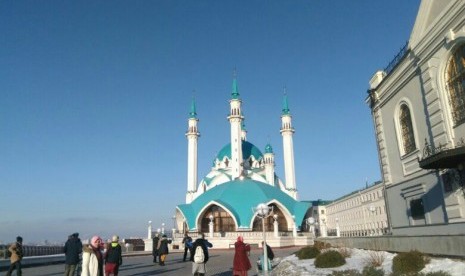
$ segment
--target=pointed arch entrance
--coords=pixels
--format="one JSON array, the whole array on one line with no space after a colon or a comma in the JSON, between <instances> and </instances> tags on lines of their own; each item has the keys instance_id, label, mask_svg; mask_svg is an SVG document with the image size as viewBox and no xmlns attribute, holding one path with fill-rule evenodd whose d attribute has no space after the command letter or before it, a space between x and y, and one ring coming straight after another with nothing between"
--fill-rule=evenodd
<instances>
[{"instance_id":1,"label":"pointed arch entrance","mask_svg":"<svg viewBox=\"0 0 465 276\"><path fill-rule=\"evenodd\" d=\"M282 211L276 204L272 203L267 206L273 207L273 213L269 217L265 218L265 231L274 231L274 219L273 217L276 213L277 217L278 225L278 229L282 231L287 231L288 229L287 221L283 212ZM256 216L253 223L253 227L252 231L263 231L262 226L262 220L260 217Z\"/></svg>"},{"instance_id":2,"label":"pointed arch entrance","mask_svg":"<svg viewBox=\"0 0 465 276\"><path fill-rule=\"evenodd\" d=\"M214 232L231 232L236 231L236 226L234 220L226 210L221 207L217 205L212 205L206 210L201 218L200 227L201 232L205 233L209 232L210 214L213 218Z\"/></svg>"}]
</instances>

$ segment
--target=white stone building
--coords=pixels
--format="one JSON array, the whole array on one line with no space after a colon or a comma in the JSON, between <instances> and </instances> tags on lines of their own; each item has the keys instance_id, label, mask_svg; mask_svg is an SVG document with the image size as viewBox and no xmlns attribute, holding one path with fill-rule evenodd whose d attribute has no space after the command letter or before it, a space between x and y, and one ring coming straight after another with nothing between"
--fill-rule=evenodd
<instances>
[{"instance_id":1,"label":"white stone building","mask_svg":"<svg viewBox=\"0 0 465 276\"><path fill-rule=\"evenodd\" d=\"M418 14L409 41L396 58L386 69L376 72L370 81L369 95L366 100L371 109L378 149L381 172L386 189L386 204L393 235L465 235L465 196L464 191L465 175L463 167L465 162L465 1L457 0L423 0L420 5Z\"/></svg>"}]
</instances>

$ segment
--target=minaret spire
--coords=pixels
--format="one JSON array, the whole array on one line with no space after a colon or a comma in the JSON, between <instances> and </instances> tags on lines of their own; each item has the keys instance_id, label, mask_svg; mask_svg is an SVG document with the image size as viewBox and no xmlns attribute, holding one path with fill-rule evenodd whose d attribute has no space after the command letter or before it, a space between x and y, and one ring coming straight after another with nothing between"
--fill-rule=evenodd
<instances>
[{"instance_id":1,"label":"minaret spire","mask_svg":"<svg viewBox=\"0 0 465 276\"><path fill-rule=\"evenodd\" d=\"M280 132L283 138L283 150L284 158L285 178L286 182L285 184L287 192L295 199L297 199L297 193L295 179L294 155L293 146L293 134L295 131L292 125L292 118L288 104L286 88L284 88L283 105L281 118L282 124Z\"/></svg>"},{"instance_id":2,"label":"minaret spire","mask_svg":"<svg viewBox=\"0 0 465 276\"><path fill-rule=\"evenodd\" d=\"M197 188L198 168L197 146L198 142L199 133L197 127L198 120L196 110L195 98L193 96L192 100L189 114L188 125L188 129L185 135L188 140L188 161L187 184L186 203L192 203L194 194Z\"/></svg>"},{"instance_id":3,"label":"minaret spire","mask_svg":"<svg viewBox=\"0 0 465 276\"><path fill-rule=\"evenodd\" d=\"M234 71L232 88L230 104L230 113L228 117L231 127L231 173L233 179L237 178L242 175L243 166L242 141L242 124L243 118L241 108L241 101L239 97L239 93L237 84L236 71L235 69Z\"/></svg>"}]
</instances>

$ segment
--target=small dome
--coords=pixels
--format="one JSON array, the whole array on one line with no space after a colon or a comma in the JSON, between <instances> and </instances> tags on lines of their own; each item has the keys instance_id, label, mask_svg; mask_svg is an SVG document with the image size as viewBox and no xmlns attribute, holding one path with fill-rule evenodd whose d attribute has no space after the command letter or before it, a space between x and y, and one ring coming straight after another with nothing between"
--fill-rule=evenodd
<instances>
[{"instance_id":1,"label":"small dome","mask_svg":"<svg viewBox=\"0 0 465 276\"><path fill-rule=\"evenodd\" d=\"M262 153L256 146L251 143L247 141L242 141L242 149L243 159L246 160L251 156L252 156L257 160L263 158L263 154ZM229 143L226 145L221 149L216 157L216 159L221 160L223 160L224 157L228 157L228 159L231 159L231 143Z\"/></svg>"},{"instance_id":2,"label":"small dome","mask_svg":"<svg viewBox=\"0 0 465 276\"><path fill-rule=\"evenodd\" d=\"M265 147L265 153L273 153L273 151L272 146L268 143Z\"/></svg>"}]
</instances>

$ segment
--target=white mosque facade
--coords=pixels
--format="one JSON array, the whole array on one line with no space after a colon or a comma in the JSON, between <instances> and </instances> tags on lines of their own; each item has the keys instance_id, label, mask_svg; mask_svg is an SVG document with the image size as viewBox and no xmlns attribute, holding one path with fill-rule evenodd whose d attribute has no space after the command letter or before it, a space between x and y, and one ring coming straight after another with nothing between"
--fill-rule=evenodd
<instances>
[{"instance_id":1,"label":"white mosque facade","mask_svg":"<svg viewBox=\"0 0 465 276\"><path fill-rule=\"evenodd\" d=\"M244 118L241 106L242 105L236 79L234 78L232 88L229 114L227 118L230 124L230 140L217 154L212 164L211 171L199 181L197 169L198 156L197 149L198 141L200 136L195 101L192 101L188 122L188 129L185 135L188 142L187 190L185 204L176 205L175 221L180 233L190 233L191 237L201 232L217 240L217 244L222 240L234 239L238 235L260 238L264 226L265 233L275 240L274 246L304 244L310 243L311 238L300 235L300 242L295 242L311 206L310 202L302 202L298 201L295 177L293 142L294 129L292 125L292 117L289 109L286 95L284 95L280 131L283 141L284 181L275 174L275 160L273 150L269 143L264 148L264 153L257 147L247 140L247 133L244 126ZM269 208L270 212L264 223L253 209L260 204L266 204Z\"/></svg>"}]
</instances>

